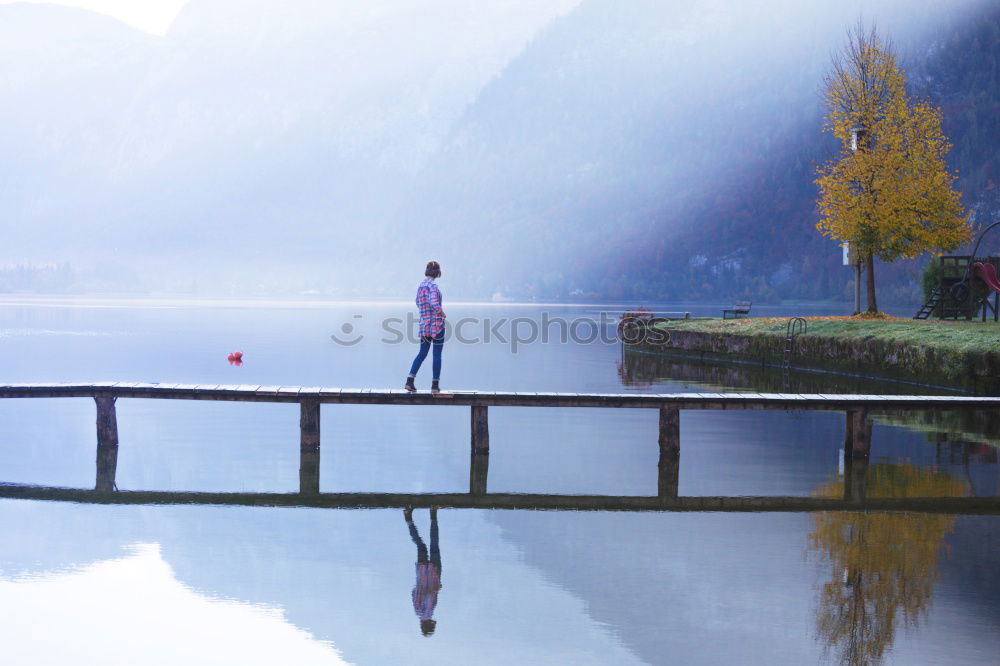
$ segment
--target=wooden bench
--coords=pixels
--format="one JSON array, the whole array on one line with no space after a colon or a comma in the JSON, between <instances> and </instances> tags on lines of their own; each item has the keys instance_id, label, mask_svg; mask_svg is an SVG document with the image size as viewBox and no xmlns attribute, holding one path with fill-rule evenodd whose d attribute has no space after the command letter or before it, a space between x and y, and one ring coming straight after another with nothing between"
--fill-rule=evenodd
<instances>
[{"instance_id":1,"label":"wooden bench","mask_svg":"<svg viewBox=\"0 0 1000 666\"><path fill-rule=\"evenodd\" d=\"M752 301L739 301L734 304L732 308L723 310L723 318L727 319L730 312L733 316L733 318L738 318L742 315L748 315L752 305Z\"/></svg>"}]
</instances>

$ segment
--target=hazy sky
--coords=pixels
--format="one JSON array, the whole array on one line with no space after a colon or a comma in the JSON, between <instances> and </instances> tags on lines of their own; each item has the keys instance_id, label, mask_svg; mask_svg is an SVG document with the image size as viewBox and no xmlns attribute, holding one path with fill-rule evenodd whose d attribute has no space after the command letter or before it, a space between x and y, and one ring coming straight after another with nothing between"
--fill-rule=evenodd
<instances>
[{"instance_id":1,"label":"hazy sky","mask_svg":"<svg viewBox=\"0 0 1000 666\"><path fill-rule=\"evenodd\" d=\"M410 291L410 267L434 258L466 277L464 297L589 291L608 282L587 259L627 255L668 233L687 233L707 201L756 212L739 186L744 163L763 164L769 142L780 140L810 148L820 140L817 86L846 29L863 13L902 42L987 0L752 0L629 0L87 0L53 0L53 4L0 0L0 236L0 263L72 266L51 279L185 293L323 294L403 296ZM810 153L798 164L780 167L795 187L811 188ZM510 266L533 263L546 269L513 277Z\"/></svg>"},{"instance_id":2,"label":"hazy sky","mask_svg":"<svg viewBox=\"0 0 1000 666\"><path fill-rule=\"evenodd\" d=\"M53 4L77 7L109 15L145 32L162 36L167 32L179 12L190 0L46 0L46 2L33 2L29 4ZM0 4L10 4L23 0L0 0Z\"/></svg>"}]
</instances>

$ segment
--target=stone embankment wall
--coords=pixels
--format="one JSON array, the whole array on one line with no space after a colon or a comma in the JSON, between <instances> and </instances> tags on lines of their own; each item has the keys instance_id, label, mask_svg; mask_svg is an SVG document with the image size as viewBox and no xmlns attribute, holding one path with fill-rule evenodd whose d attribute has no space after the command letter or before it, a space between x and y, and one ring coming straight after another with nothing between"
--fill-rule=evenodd
<instances>
[{"instance_id":1,"label":"stone embankment wall","mask_svg":"<svg viewBox=\"0 0 1000 666\"><path fill-rule=\"evenodd\" d=\"M882 377L949 386L980 392L1000 392L1000 354L968 352L962 353L920 345L881 340L871 336L853 338L820 336L809 333L795 337L789 364L795 367L831 370L878 378ZM682 352L706 360L754 362L763 365L782 366L786 340L783 335L701 331L671 328L657 341L642 340L630 347L649 352L663 351Z\"/></svg>"}]
</instances>

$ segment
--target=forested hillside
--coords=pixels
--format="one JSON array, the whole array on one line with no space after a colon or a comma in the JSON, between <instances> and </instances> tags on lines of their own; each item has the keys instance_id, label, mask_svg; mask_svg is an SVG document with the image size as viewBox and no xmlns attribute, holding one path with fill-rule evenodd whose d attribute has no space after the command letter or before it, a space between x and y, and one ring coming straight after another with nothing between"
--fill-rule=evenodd
<instances>
[{"instance_id":1,"label":"forested hillside","mask_svg":"<svg viewBox=\"0 0 1000 666\"><path fill-rule=\"evenodd\" d=\"M848 298L852 291L849 268L842 266L842 257L834 243L814 230L816 188L810 176L813 165L830 158L834 150L828 136L820 134L822 108L816 107L816 115L800 134L774 136L769 155L762 153L750 168L734 176L724 194L693 209L692 216L700 222L675 240L662 240L641 260L685 269L661 273L661 279L683 297L733 296L762 299L787 298ZM1000 219L1000 197L996 187L1000 158L1000 5L982 9L961 23L947 25L945 30L899 45L908 74L911 94L943 108L943 129L954 145L948 164L960 173L957 185L978 226ZM887 301L919 302L921 294L915 275L928 258L879 266L876 283ZM635 263L611 257L607 269L635 267ZM987 251L1000 249L1000 242L985 245Z\"/></svg>"},{"instance_id":2,"label":"forested hillside","mask_svg":"<svg viewBox=\"0 0 1000 666\"><path fill-rule=\"evenodd\" d=\"M925 58L914 66L914 88L917 93L930 99L942 108L944 117L943 129L953 142L952 163L960 172L959 186L967 195L967 203L973 208L980 224L995 221L1000 213L1000 66L1000 4L981 12L963 28L953 30L929 47ZM1000 244L994 244L993 249L1000 249Z\"/></svg>"},{"instance_id":3,"label":"forested hillside","mask_svg":"<svg viewBox=\"0 0 1000 666\"><path fill-rule=\"evenodd\" d=\"M774 132L767 145L742 173L735 173L717 196L690 209L691 219L697 221L677 238L651 236L648 248L632 256L609 254L603 263L606 277L619 271L631 277L632 297L649 299L661 293L680 298L743 297L762 300L781 298L849 298L852 291L850 269L843 266L836 244L814 231L816 188L810 176L813 166L834 154L829 138L819 133L821 108L814 106L816 115L801 133ZM900 44L912 94L929 100L944 111L943 129L954 145L948 163L960 173L957 184L967 208L973 211L976 226L1000 220L1000 58L1000 5L993 5L926 38ZM886 301L915 302L922 296L915 275L928 258L879 267L876 283ZM991 238L984 248L988 251L1000 250L1000 243ZM646 264L662 268L648 273L639 269Z\"/></svg>"}]
</instances>

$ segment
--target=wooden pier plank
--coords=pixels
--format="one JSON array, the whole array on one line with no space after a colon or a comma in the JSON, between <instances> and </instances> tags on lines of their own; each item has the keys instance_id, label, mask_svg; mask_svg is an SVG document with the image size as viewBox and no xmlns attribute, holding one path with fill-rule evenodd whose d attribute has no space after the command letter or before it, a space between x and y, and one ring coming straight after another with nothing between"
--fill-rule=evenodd
<instances>
[{"instance_id":1,"label":"wooden pier plank","mask_svg":"<svg viewBox=\"0 0 1000 666\"><path fill-rule=\"evenodd\" d=\"M136 382L98 382L94 383L12 383L0 385L0 398L81 397L100 395L124 397L272 402L296 402L303 398L317 399L321 402L347 404L498 406L527 407L628 408L657 408L670 404L682 409L715 410L743 409L748 410L811 410L842 411L855 408L882 409L990 409L1000 407L1000 397L988 397L956 395L931 396L835 394L741 393L611 393L448 391L445 401L425 390L412 394L400 388L387 389L254 385L180 384L176 383L148 384Z\"/></svg>"}]
</instances>

